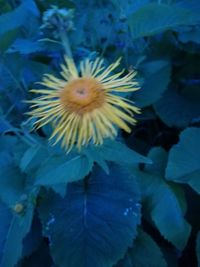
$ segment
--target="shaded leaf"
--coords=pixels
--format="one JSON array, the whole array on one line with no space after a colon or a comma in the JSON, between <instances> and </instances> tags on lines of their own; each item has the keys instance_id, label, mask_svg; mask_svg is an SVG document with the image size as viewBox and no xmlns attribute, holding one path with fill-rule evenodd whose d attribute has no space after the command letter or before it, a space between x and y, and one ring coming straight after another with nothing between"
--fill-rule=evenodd
<instances>
[{"instance_id":1,"label":"shaded leaf","mask_svg":"<svg viewBox=\"0 0 200 267\"><path fill-rule=\"evenodd\" d=\"M2 199L7 205L11 206L18 202L24 190L25 177L16 166L9 164L10 165L3 166L1 167L0 172L0 199Z\"/></svg>"},{"instance_id":2,"label":"shaded leaf","mask_svg":"<svg viewBox=\"0 0 200 267\"><path fill-rule=\"evenodd\" d=\"M113 175L107 175L102 171L96 168L93 172L91 178L74 183L68 185L68 190L64 200L53 193L49 193L43 201L40 210L40 216L42 220L44 233L51 240L51 253L56 265L60 266L77 267L81 262L82 267L110 267L123 256L126 250L132 243L132 241L136 234L136 227L140 221L140 205L138 204L139 198L137 185L133 176L116 166L109 167Z\"/></svg>"},{"instance_id":3,"label":"shaded leaf","mask_svg":"<svg viewBox=\"0 0 200 267\"><path fill-rule=\"evenodd\" d=\"M135 39L142 37L149 36L171 29L178 26L185 25L189 25L198 24L199 18L193 15L193 12L185 8L179 7L175 5L159 4L155 3L151 3L146 5L135 12L129 17L129 26L131 30L132 38Z\"/></svg>"},{"instance_id":4,"label":"shaded leaf","mask_svg":"<svg viewBox=\"0 0 200 267\"><path fill-rule=\"evenodd\" d=\"M5 206L2 206L2 204L0 204L0 210L1 216L3 223L3 225L7 225L6 230L4 227L4 231L2 236L1 237L3 240L2 250L3 252L2 258L0 258L0 260L1 266L8 267L14 267L20 258L22 253L22 243L24 238L29 231L31 226L33 215L33 206L29 204L26 208L26 210L25 214L21 215L15 214L11 214L11 212L7 210ZM0 229L2 226L2 222L0 222ZM10 216L7 216L9 212Z\"/></svg>"},{"instance_id":5,"label":"shaded leaf","mask_svg":"<svg viewBox=\"0 0 200 267\"><path fill-rule=\"evenodd\" d=\"M76 156L69 158L71 157L63 156L54 156L49 158L37 171L35 183L41 185L52 186L54 185L65 184L65 185L70 182L79 180L84 178L91 171L93 164L86 156L82 155L76 155Z\"/></svg>"},{"instance_id":6,"label":"shaded leaf","mask_svg":"<svg viewBox=\"0 0 200 267\"><path fill-rule=\"evenodd\" d=\"M200 108L199 101L200 97L198 88L191 90L193 88L188 88L188 91L187 89L189 95L181 93L176 90L176 88L171 87L166 91L158 102L154 104L155 111L162 121L170 127L174 126L179 127L184 127L188 126L188 124L199 120Z\"/></svg>"},{"instance_id":7,"label":"shaded leaf","mask_svg":"<svg viewBox=\"0 0 200 267\"><path fill-rule=\"evenodd\" d=\"M200 154L200 128L191 127L183 131L180 136L180 140L178 144L173 146L169 154L169 160L167 165L166 174L167 179L177 182L182 183L186 183L190 185L194 190L200 193L200 160L199 162Z\"/></svg>"},{"instance_id":8,"label":"shaded leaf","mask_svg":"<svg viewBox=\"0 0 200 267\"><path fill-rule=\"evenodd\" d=\"M13 11L7 13L0 16L0 25L4 25L4 27L1 27L0 30L0 36L4 34L9 31L13 30L26 24L26 20L29 19L30 14L38 15L38 11L35 4L32 0L28 0L23 3L17 8Z\"/></svg>"},{"instance_id":9,"label":"shaded leaf","mask_svg":"<svg viewBox=\"0 0 200 267\"><path fill-rule=\"evenodd\" d=\"M181 207L180 202L177 197L170 185L165 180L162 173L159 174L156 170L146 168L148 169L142 171L138 170L133 170L138 179L139 184L141 189L145 212L145 216L149 215L151 219L157 228L164 237L175 245L178 249L183 250L188 240L191 231L191 227L188 223L184 218L184 214ZM156 154L159 161L163 154L162 150ZM152 158L156 166L156 157ZM155 149L154 154L155 156Z\"/></svg>"},{"instance_id":10,"label":"shaded leaf","mask_svg":"<svg viewBox=\"0 0 200 267\"><path fill-rule=\"evenodd\" d=\"M140 230L132 248L128 250L128 252L123 260L122 260L115 266L118 267L153 267L157 266L162 267L167 267L167 264L164 258L163 254L161 250L155 241L146 233L141 230Z\"/></svg>"},{"instance_id":11,"label":"shaded leaf","mask_svg":"<svg viewBox=\"0 0 200 267\"><path fill-rule=\"evenodd\" d=\"M157 61L149 62L144 65L143 68L144 79L144 83L141 87L141 89L135 92L134 92L133 96L134 100L139 107L145 107L150 105L156 102L167 88L168 84L170 80L171 68L169 61L159 60Z\"/></svg>"},{"instance_id":12,"label":"shaded leaf","mask_svg":"<svg viewBox=\"0 0 200 267\"><path fill-rule=\"evenodd\" d=\"M94 146L90 148L95 154L99 154L100 157L105 160L114 162L120 164L128 164L147 163L151 163L151 160L146 157L145 157L133 150L129 148L129 147L122 143L114 140L110 141L107 140L103 145L98 147L94 147Z\"/></svg>"}]
</instances>

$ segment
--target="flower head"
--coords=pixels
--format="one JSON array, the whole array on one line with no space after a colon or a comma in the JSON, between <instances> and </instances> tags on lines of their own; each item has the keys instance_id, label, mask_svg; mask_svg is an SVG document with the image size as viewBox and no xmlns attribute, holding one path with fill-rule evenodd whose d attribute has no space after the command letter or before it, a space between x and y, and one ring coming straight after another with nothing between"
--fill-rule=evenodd
<instances>
[{"instance_id":1,"label":"flower head","mask_svg":"<svg viewBox=\"0 0 200 267\"><path fill-rule=\"evenodd\" d=\"M60 34L60 31L63 30L67 32L75 30L73 21L74 17L74 10L72 9L68 9L64 8L60 9L56 6L52 6L52 8L44 12L42 20L43 20L42 26L40 27L42 31L47 33L50 32L56 38L58 38Z\"/></svg>"},{"instance_id":2,"label":"flower head","mask_svg":"<svg viewBox=\"0 0 200 267\"><path fill-rule=\"evenodd\" d=\"M118 93L134 91L138 89L138 83L133 79L136 74L133 70L122 77L123 71L112 75L112 71L118 67L120 63L120 59L106 68L103 65L104 61L99 58L92 62L88 59L80 63L80 72L76 67L73 61L65 56L65 64L61 65L62 70L61 74L63 78L57 78L51 75L46 74L41 83L46 88L30 90L34 93L40 94L40 96L30 101L32 104L29 114L32 118L36 118L35 125L39 128L49 123L52 124L53 130L50 139L55 139L54 145L60 141L62 146L68 151L75 146L79 149L90 142L92 142L97 145L102 144L105 138L114 138L117 134L117 126L127 132L131 131L129 124L135 124L136 120L133 117L134 113L138 113L139 109L133 105L131 101L119 95Z\"/></svg>"}]
</instances>

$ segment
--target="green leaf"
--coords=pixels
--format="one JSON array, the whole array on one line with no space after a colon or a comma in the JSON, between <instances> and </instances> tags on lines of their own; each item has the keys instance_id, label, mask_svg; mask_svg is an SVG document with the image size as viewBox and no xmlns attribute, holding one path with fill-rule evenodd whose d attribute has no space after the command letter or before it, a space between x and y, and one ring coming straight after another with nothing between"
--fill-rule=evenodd
<instances>
[{"instance_id":1,"label":"green leaf","mask_svg":"<svg viewBox=\"0 0 200 267\"><path fill-rule=\"evenodd\" d=\"M95 168L90 178L69 184L67 193L64 199L59 197L53 193L49 193L43 201L39 210L43 225L44 234L48 237L51 242L51 254L57 267L69 266L67 267L76 267L81 265L83 267L111 267L123 256L127 249L131 244L136 235L136 228L140 220L140 210L138 188L133 176L116 166L110 166L110 172L113 175L107 175L99 168Z\"/></svg>"},{"instance_id":2,"label":"green leaf","mask_svg":"<svg viewBox=\"0 0 200 267\"><path fill-rule=\"evenodd\" d=\"M140 230L132 248L128 250L128 252L123 260L120 261L116 267L157 267L155 266L163 267L167 267L167 264L164 258L163 254L161 250L155 241L146 233L141 230Z\"/></svg>"},{"instance_id":3,"label":"green leaf","mask_svg":"<svg viewBox=\"0 0 200 267\"><path fill-rule=\"evenodd\" d=\"M169 160L167 165L166 174L167 179L176 182L189 184L194 190L200 193L200 160L199 162L200 154L200 128L191 127L183 131L180 136L180 140L178 144L173 146L169 154Z\"/></svg>"},{"instance_id":4,"label":"green leaf","mask_svg":"<svg viewBox=\"0 0 200 267\"><path fill-rule=\"evenodd\" d=\"M187 25L193 25L197 24L198 20L199 20L197 16L193 16L193 12L185 8L179 7L175 5L159 4L155 3L151 3L141 8L135 12L130 16L128 21L132 36L133 39L141 38L142 37L154 35L173 28L178 26Z\"/></svg>"},{"instance_id":5,"label":"green leaf","mask_svg":"<svg viewBox=\"0 0 200 267\"><path fill-rule=\"evenodd\" d=\"M18 214L13 214L8 218L8 211L4 205L3 207L1 203L0 206L1 221L3 221L3 225L7 224L7 228L5 229L4 227L4 231L3 236L0 237L5 241L1 242L3 243L2 248L3 252L2 259L0 257L0 262L1 266L8 267L14 267L20 258L22 253L23 241L24 238L30 230L33 216L33 212L34 208L31 204L26 207L26 211L24 215ZM2 222L0 222L0 229L2 226Z\"/></svg>"},{"instance_id":6,"label":"green leaf","mask_svg":"<svg viewBox=\"0 0 200 267\"><path fill-rule=\"evenodd\" d=\"M174 126L179 127L185 127L189 125L187 124L197 121L199 121L200 107L199 102L200 98L199 89L195 87L193 91L191 87L187 89L188 93L188 95L180 92L175 88L171 87L166 91L164 93L160 100L156 103L154 104L154 108L156 112L156 113L163 122L170 127Z\"/></svg>"},{"instance_id":7,"label":"green leaf","mask_svg":"<svg viewBox=\"0 0 200 267\"><path fill-rule=\"evenodd\" d=\"M146 157L143 156L133 150L129 148L124 144L120 142L114 140L110 141L107 140L102 146L94 147L91 146L90 149L93 153L98 154L102 159L120 164L128 164L147 163L151 164L151 160Z\"/></svg>"},{"instance_id":8,"label":"green leaf","mask_svg":"<svg viewBox=\"0 0 200 267\"><path fill-rule=\"evenodd\" d=\"M167 88L168 84L170 80L171 68L171 66L168 61L161 60L157 60L157 61L148 62L143 66L142 70L144 77L144 83L141 88L141 89L133 93L133 98L137 105L137 106L141 107L145 107L151 105L156 102Z\"/></svg>"},{"instance_id":9,"label":"green leaf","mask_svg":"<svg viewBox=\"0 0 200 267\"><path fill-rule=\"evenodd\" d=\"M196 252L198 263L198 267L200 267L200 233L199 231L197 235L196 248Z\"/></svg>"},{"instance_id":10,"label":"green leaf","mask_svg":"<svg viewBox=\"0 0 200 267\"><path fill-rule=\"evenodd\" d=\"M49 158L38 170L36 176L35 184L40 185L52 186L61 184L65 185L69 183L69 182L76 181L82 179L87 175L88 175L92 168L93 164L93 162L83 155L78 155L71 157L72 158L65 156L54 156Z\"/></svg>"},{"instance_id":11,"label":"green leaf","mask_svg":"<svg viewBox=\"0 0 200 267\"><path fill-rule=\"evenodd\" d=\"M173 244L179 249L182 250L185 246L190 235L191 227L188 223L184 218L184 213L181 206L180 201L177 197L170 185L165 180L163 176L163 166L162 171L159 175L158 170L150 169L148 165L144 171L138 170L133 170L139 181L140 187L142 194L143 203L144 203L145 216L150 216L151 220L163 236ZM160 162L162 157L166 157L162 150L158 149L156 154L154 148L154 153L150 152L150 157L153 153L152 161L153 159L155 166Z\"/></svg>"}]
</instances>

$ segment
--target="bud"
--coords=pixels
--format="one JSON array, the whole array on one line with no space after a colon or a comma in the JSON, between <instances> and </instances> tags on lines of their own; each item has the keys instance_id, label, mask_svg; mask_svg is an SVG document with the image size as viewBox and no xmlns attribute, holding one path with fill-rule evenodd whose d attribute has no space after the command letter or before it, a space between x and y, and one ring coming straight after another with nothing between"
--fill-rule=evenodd
<instances>
[{"instance_id":1,"label":"bud","mask_svg":"<svg viewBox=\"0 0 200 267\"><path fill-rule=\"evenodd\" d=\"M15 206L13 207L13 211L19 214L20 212L21 214L24 210L24 205L20 203L19 203L15 204Z\"/></svg>"},{"instance_id":2,"label":"bud","mask_svg":"<svg viewBox=\"0 0 200 267\"><path fill-rule=\"evenodd\" d=\"M75 30L73 21L74 15L74 10L72 9L66 9L64 8L60 9L56 6L52 6L52 8L44 12L43 17L43 23L41 27L40 27L42 31L48 33L48 31L52 34L53 32L54 37L57 38L58 38L59 34L60 31L64 31L68 32L74 30L74 28Z\"/></svg>"}]
</instances>

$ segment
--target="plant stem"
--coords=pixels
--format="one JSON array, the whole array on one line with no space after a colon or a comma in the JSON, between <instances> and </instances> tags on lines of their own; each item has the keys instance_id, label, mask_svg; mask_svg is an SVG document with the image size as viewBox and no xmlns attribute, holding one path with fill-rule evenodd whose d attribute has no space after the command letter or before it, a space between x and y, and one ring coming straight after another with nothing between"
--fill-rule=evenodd
<instances>
[{"instance_id":1,"label":"plant stem","mask_svg":"<svg viewBox=\"0 0 200 267\"><path fill-rule=\"evenodd\" d=\"M60 36L65 52L67 56L71 59L73 59L73 57L71 49L69 42L69 40L67 34L64 30L60 30Z\"/></svg>"}]
</instances>

